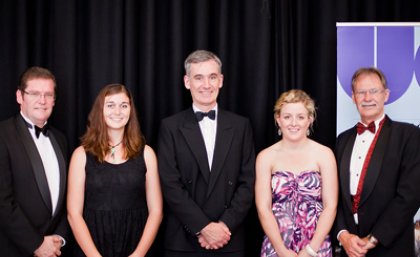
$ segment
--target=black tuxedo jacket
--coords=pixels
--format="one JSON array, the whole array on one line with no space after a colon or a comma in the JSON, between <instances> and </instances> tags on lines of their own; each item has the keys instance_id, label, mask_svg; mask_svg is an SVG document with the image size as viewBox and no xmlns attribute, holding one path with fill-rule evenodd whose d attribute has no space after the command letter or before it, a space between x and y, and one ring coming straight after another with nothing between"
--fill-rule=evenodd
<instances>
[{"instance_id":1,"label":"black tuxedo jacket","mask_svg":"<svg viewBox=\"0 0 420 257\"><path fill-rule=\"evenodd\" d=\"M217 129L213 161L211 172L209 168L205 145L199 125L191 108L162 121L159 137L158 153L159 169L163 192L166 204L165 215L165 249L169 250L195 252L206 251L199 246L196 234L210 222L222 221L228 226L232 233L230 242L224 247L218 251L224 252L244 250L245 246L244 220L253 201L253 196L255 176L255 152L251 126L247 119L219 108L217 116Z\"/></svg>"},{"instance_id":2,"label":"black tuxedo jacket","mask_svg":"<svg viewBox=\"0 0 420 257\"><path fill-rule=\"evenodd\" d=\"M414 235L413 218L420 205L420 129L410 124L392 121L386 116L385 121L381 130L366 173L358 214L358 226L356 226L351 212L352 200L350 194L350 162L352 151L356 136L356 127L352 128L340 134L337 140L336 153L339 171L340 189L340 198L336 221L335 234L344 229L363 238L371 232L380 242L377 247L368 252L367 256L387 257L392 256L414 256Z\"/></svg>"},{"instance_id":3,"label":"black tuxedo jacket","mask_svg":"<svg viewBox=\"0 0 420 257\"><path fill-rule=\"evenodd\" d=\"M69 229L66 214L65 198L67 161L66 142L64 136L52 127L49 132L49 137L54 148L58 160L60 172L60 187L58 203L54 215L52 215L52 205L47 180L41 158L24 120L20 114L0 123L0 256L14 257L33 256L33 252L40 246L45 235L57 234L68 240Z\"/></svg>"}]
</instances>

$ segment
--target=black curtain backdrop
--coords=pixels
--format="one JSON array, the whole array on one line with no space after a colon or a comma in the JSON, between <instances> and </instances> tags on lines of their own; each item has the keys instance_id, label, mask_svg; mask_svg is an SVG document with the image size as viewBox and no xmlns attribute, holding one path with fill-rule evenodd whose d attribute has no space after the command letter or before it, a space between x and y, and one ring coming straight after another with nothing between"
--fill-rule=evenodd
<instances>
[{"instance_id":1,"label":"black curtain backdrop","mask_svg":"<svg viewBox=\"0 0 420 257\"><path fill-rule=\"evenodd\" d=\"M190 95L183 85L183 61L190 52L197 49L208 49L219 55L223 62L224 84L219 99L220 106L248 117L252 121L257 152L278 140L273 120L273 105L278 96L286 90L294 88L305 89L315 100L319 111L312 138L330 147L335 144L336 113L336 22L363 22L420 21L420 0L316 0L157 0L90 0L1 0L0 5L0 121L19 112L15 94L19 75L29 66L38 65L48 68L56 75L58 84L58 97L53 115L49 121L66 134L72 151L79 143L79 137L85 132L87 116L96 95L103 86L110 83L123 83L133 92L142 128L149 145L155 148L160 120L190 106L192 101ZM249 231L247 256L258 256L263 234L253 207L247 220ZM159 237L156 244L161 248Z\"/></svg>"}]
</instances>

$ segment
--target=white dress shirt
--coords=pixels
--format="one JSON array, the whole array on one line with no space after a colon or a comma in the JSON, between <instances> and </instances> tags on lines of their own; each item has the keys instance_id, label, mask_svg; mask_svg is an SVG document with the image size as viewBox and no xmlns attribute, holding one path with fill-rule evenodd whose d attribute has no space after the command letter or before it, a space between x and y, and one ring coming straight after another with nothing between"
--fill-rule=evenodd
<instances>
[{"instance_id":1,"label":"white dress shirt","mask_svg":"<svg viewBox=\"0 0 420 257\"><path fill-rule=\"evenodd\" d=\"M58 160L53 147L49 138L42 133L41 132L38 139L35 134L34 124L26 117L21 113L22 116L28 124L33 125L28 128L37 148L41 158L45 172L48 184L51 197L52 209L52 215L54 214L58 201L60 185L60 177Z\"/></svg>"},{"instance_id":2,"label":"white dress shirt","mask_svg":"<svg viewBox=\"0 0 420 257\"><path fill-rule=\"evenodd\" d=\"M357 134L353 148L351 157L350 168L350 193L352 197L356 195L359 182L366 156L375 136L378 131L380 121L384 118L384 114L381 118L375 121L375 134L370 132L371 131L366 131L361 134ZM358 224L357 212L354 217L356 224ZM366 126L368 124L363 124Z\"/></svg>"},{"instance_id":3,"label":"white dress shirt","mask_svg":"<svg viewBox=\"0 0 420 257\"><path fill-rule=\"evenodd\" d=\"M217 121L217 104L212 110L216 110L216 119L212 120L206 116L199 122L200 129L205 143L207 154L208 162L210 170L211 170L215 144L216 135ZM203 110L198 109L194 104L193 107L194 112L201 111Z\"/></svg>"}]
</instances>

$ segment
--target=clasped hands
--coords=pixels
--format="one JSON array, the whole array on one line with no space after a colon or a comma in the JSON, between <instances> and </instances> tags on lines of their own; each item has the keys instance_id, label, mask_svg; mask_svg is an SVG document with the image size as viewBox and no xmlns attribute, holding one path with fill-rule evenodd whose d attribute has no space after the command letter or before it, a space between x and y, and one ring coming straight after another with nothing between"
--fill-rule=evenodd
<instances>
[{"instance_id":1,"label":"clasped hands","mask_svg":"<svg viewBox=\"0 0 420 257\"><path fill-rule=\"evenodd\" d=\"M369 241L368 237L361 238L356 235L352 234L348 232L343 232L340 236L340 241L344 249L349 257L364 257L370 249L373 249L376 245Z\"/></svg>"},{"instance_id":2,"label":"clasped hands","mask_svg":"<svg viewBox=\"0 0 420 257\"><path fill-rule=\"evenodd\" d=\"M200 231L200 235L198 237L198 241L200 244L200 246L208 250L216 250L221 248L226 245L229 241L231 237L231 233L228 227L223 222L219 221L220 222L212 222L210 223Z\"/></svg>"},{"instance_id":3,"label":"clasped hands","mask_svg":"<svg viewBox=\"0 0 420 257\"><path fill-rule=\"evenodd\" d=\"M61 250L62 242L61 238L57 235L51 235L49 236L45 236L43 241L41 245L34 252L34 256L37 257L56 257L61 255Z\"/></svg>"}]
</instances>

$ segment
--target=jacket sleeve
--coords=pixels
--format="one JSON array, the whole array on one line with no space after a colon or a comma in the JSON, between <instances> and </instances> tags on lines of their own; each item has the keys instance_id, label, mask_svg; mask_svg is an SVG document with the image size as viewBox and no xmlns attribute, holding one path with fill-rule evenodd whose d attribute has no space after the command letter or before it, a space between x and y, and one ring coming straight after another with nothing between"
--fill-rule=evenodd
<instances>
[{"instance_id":1,"label":"jacket sleeve","mask_svg":"<svg viewBox=\"0 0 420 257\"><path fill-rule=\"evenodd\" d=\"M27 255L32 255L35 250L40 246L43 240L43 236L35 229L21 209L14 197L13 188L12 170L10 160L11 157L7 147L4 135L0 136L0 229L5 236L23 252Z\"/></svg>"},{"instance_id":2,"label":"jacket sleeve","mask_svg":"<svg viewBox=\"0 0 420 257\"><path fill-rule=\"evenodd\" d=\"M405 143L400 144L403 151L401 151L400 155L402 159L399 166L399 179L397 183L397 187L395 196L389 203L383 213L373 227L372 234L376 236L380 243L386 246L391 245L394 241L398 239L401 234L408 226L413 224L413 218L420 206L420 195L419 191L420 179L420 130L414 126L410 126L406 128L401 128L401 135L405 135L405 139L402 137L398 139Z\"/></svg>"}]
</instances>

